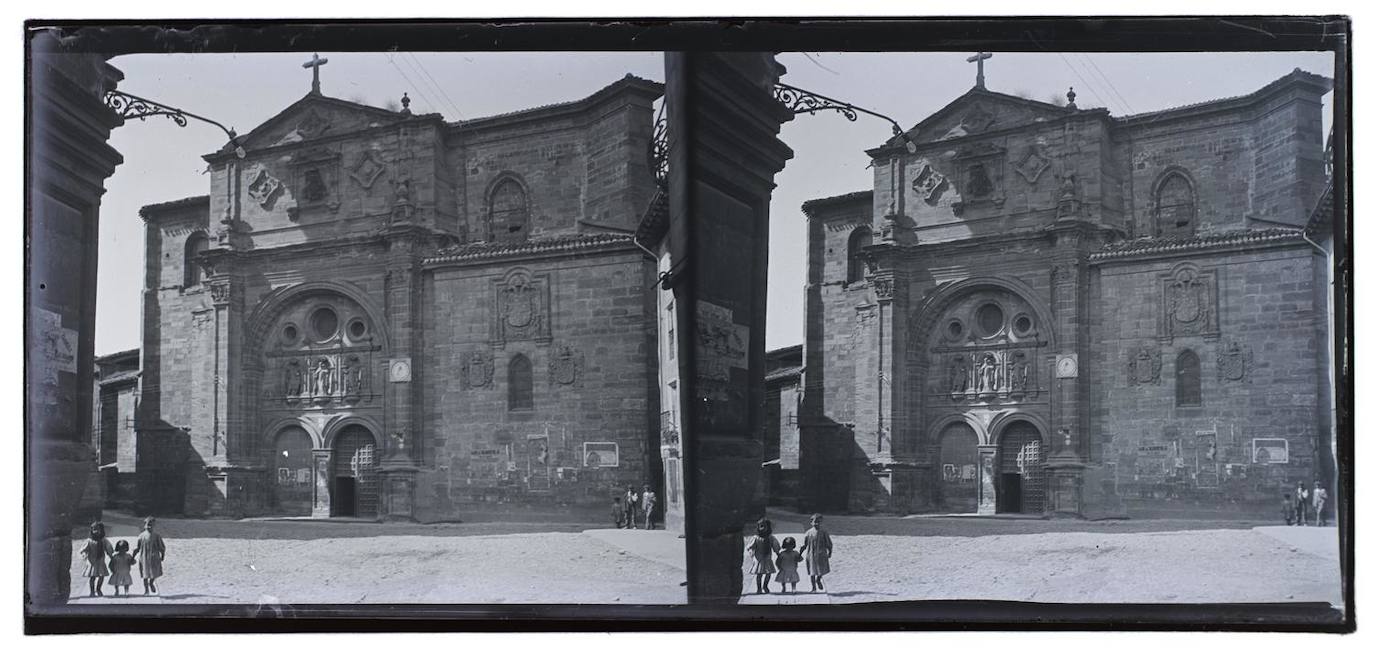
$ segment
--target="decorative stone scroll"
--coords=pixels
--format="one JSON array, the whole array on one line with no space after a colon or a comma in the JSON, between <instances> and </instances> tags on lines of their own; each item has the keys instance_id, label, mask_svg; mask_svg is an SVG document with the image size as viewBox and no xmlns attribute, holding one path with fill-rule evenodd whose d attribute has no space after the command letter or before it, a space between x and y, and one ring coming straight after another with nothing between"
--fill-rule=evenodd
<instances>
[{"instance_id":1,"label":"decorative stone scroll","mask_svg":"<svg viewBox=\"0 0 1374 654\"><path fill-rule=\"evenodd\" d=\"M1027 149L1014 168L1027 183L1034 185L1043 173L1050 165L1049 159L1043 154L1041 145L1032 143Z\"/></svg>"},{"instance_id":2,"label":"decorative stone scroll","mask_svg":"<svg viewBox=\"0 0 1374 654\"><path fill-rule=\"evenodd\" d=\"M349 168L349 176L356 183L365 190L370 190L378 177L385 171L386 165L374 150L364 150Z\"/></svg>"},{"instance_id":3,"label":"decorative stone scroll","mask_svg":"<svg viewBox=\"0 0 1374 654\"><path fill-rule=\"evenodd\" d=\"M270 174L265 168L258 166L251 170L248 176L249 182L247 188L248 195L263 208L269 209L283 190L283 186L281 182Z\"/></svg>"},{"instance_id":4,"label":"decorative stone scroll","mask_svg":"<svg viewBox=\"0 0 1374 654\"><path fill-rule=\"evenodd\" d=\"M1195 336L1214 337L1219 336L1216 275L1215 271L1200 269L1195 264L1183 263L1159 278L1161 298L1159 316L1159 338L1167 342L1178 336Z\"/></svg>"},{"instance_id":5,"label":"decorative stone scroll","mask_svg":"<svg viewBox=\"0 0 1374 654\"><path fill-rule=\"evenodd\" d=\"M1252 351L1249 346L1232 341L1218 351L1217 364L1217 376L1219 381L1226 382L1251 382Z\"/></svg>"},{"instance_id":6,"label":"decorative stone scroll","mask_svg":"<svg viewBox=\"0 0 1374 654\"><path fill-rule=\"evenodd\" d=\"M1128 384L1132 386L1151 384L1159 384L1162 365L1162 355L1158 348L1150 345L1140 345L1129 352L1126 368Z\"/></svg>"},{"instance_id":7,"label":"decorative stone scroll","mask_svg":"<svg viewBox=\"0 0 1374 654\"><path fill-rule=\"evenodd\" d=\"M490 352L482 350L476 350L464 354L461 365L461 378L465 387L471 389L484 387L491 383L494 369L494 358Z\"/></svg>"},{"instance_id":8,"label":"decorative stone scroll","mask_svg":"<svg viewBox=\"0 0 1374 654\"><path fill-rule=\"evenodd\" d=\"M564 385L574 384L578 379L581 373L583 365L583 355L571 346L562 345L555 348L549 364L550 378L553 383Z\"/></svg>"}]
</instances>

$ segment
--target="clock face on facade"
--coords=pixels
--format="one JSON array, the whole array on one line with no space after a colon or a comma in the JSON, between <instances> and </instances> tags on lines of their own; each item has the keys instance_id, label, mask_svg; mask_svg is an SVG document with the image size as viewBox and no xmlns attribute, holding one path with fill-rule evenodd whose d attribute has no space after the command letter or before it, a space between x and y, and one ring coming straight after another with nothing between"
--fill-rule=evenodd
<instances>
[{"instance_id":1,"label":"clock face on facade","mask_svg":"<svg viewBox=\"0 0 1374 654\"><path fill-rule=\"evenodd\" d=\"M411 380L411 365L408 359L393 360L390 366L390 378L392 382L407 382Z\"/></svg>"},{"instance_id":2,"label":"clock face on facade","mask_svg":"<svg viewBox=\"0 0 1374 654\"><path fill-rule=\"evenodd\" d=\"M1076 378L1078 370L1076 356L1074 355L1059 355L1056 362L1056 376L1059 378Z\"/></svg>"}]
</instances>

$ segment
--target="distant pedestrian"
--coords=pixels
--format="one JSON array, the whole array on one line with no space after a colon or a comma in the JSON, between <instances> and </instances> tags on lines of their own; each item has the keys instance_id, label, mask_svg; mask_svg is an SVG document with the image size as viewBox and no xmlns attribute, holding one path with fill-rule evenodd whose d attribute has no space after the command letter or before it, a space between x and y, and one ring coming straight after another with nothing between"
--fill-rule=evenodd
<instances>
[{"instance_id":1,"label":"distant pedestrian","mask_svg":"<svg viewBox=\"0 0 1374 654\"><path fill-rule=\"evenodd\" d=\"M120 539L115 546L115 553L111 556L109 566L111 571L110 584L115 590L115 597L120 595L119 588L123 588L125 598L129 595L132 582L131 570L135 560L133 555L129 553L129 541Z\"/></svg>"},{"instance_id":2,"label":"distant pedestrian","mask_svg":"<svg viewBox=\"0 0 1374 654\"><path fill-rule=\"evenodd\" d=\"M156 520L152 516L145 519L143 532L138 536L138 543L133 553L135 558L141 557L138 562L144 587L144 594L157 593L156 580L163 575L163 561L165 557L165 543L161 535L154 531Z\"/></svg>"},{"instance_id":3,"label":"distant pedestrian","mask_svg":"<svg viewBox=\"0 0 1374 654\"><path fill-rule=\"evenodd\" d=\"M87 563L82 575L88 578L90 597L103 596L104 578L110 574L106 562L106 557L113 554L113 548L105 536L105 528L102 522L95 522L90 527L89 537L80 552Z\"/></svg>"},{"instance_id":4,"label":"distant pedestrian","mask_svg":"<svg viewBox=\"0 0 1374 654\"><path fill-rule=\"evenodd\" d=\"M1314 481L1314 487L1312 493L1312 513L1317 522L1317 526L1326 526L1326 520L1324 512L1324 506L1327 500L1328 495L1326 490L1320 481Z\"/></svg>"},{"instance_id":5,"label":"distant pedestrian","mask_svg":"<svg viewBox=\"0 0 1374 654\"><path fill-rule=\"evenodd\" d=\"M824 587L822 577L830 572L829 562L833 549L833 544L829 533L821 527L823 519L820 514L812 514L811 519L811 527L804 536L804 543L800 552L803 556L807 566L813 592L819 589L824 592Z\"/></svg>"},{"instance_id":6,"label":"distant pedestrian","mask_svg":"<svg viewBox=\"0 0 1374 654\"><path fill-rule=\"evenodd\" d=\"M782 550L778 555L776 561L777 571L777 581L781 584L783 592L787 593L787 584L792 584L792 592L796 592L799 579L798 567L802 559L801 554L795 550L796 546L796 540L790 536L783 539L782 544Z\"/></svg>"},{"instance_id":7,"label":"distant pedestrian","mask_svg":"<svg viewBox=\"0 0 1374 654\"><path fill-rule=\"evenodd\" d=\"M756 529L756 535L751 540L747 549L748 555L752 557L750 571L756 578L756 593L765 594L769 593L768 585L771 577L777 570L773 562L773 556L781 551L777 538L773 536L771 521L765 518L758 521Z\"/></svg>"},{"instance_id":8,"label":"distant pedestrian","mask_svg":"<svg viewBox=\"0 0 1374 654\"><path fill-rule=\"evenodd\" d=\"M1282 516L1286 525L1293 526L1295 519L1295 512L1291 494L1285 493L1283 495L1282 508Z\"/></svg>"},{"instance_id":9,"label":"distant pedestrian","mask_svg":"<svg viewBox=\"0 0 1374 654\"><path fill-rule=\"evenodd\" d=\"M613 521L617 529L624 527L625 519L625 510L620 497L616 496L612 501L611 513Z\"/></svg>"},{"instance_id":10,"label":"distant pedestrian","mask_svg":"<svg viewBox=\"0 0 1374 654\"><path fill-rule=\"evenodd\" d=\"M1294 496L1296 519L1297 525L1306 525L1307 523L1309 492L1304 482L1299 482Z\"/></svg>"},{"instance_id":11,"label":"distant pedestrian","mask_svg":"<svg viewBox=\"0 0 1374 654\"><path fill-rule=\"evenodd\" d=\"M644 527L646 530L654 530L654 513L656 506L656 495L649 485L644 485L641 499Z\"/></svg>"},{"instance_id":12,"label":"distant pedestrian","mask_svg":"<svg viewBox=\"0 0 1374 654\"><path fill-rule=\"evenodd\" d=\"M626 527L630 529L636 528L636 522L638 518L639 495L635 491L634 486L627 486L625 495Z\"/></svg>"}]
</instances>

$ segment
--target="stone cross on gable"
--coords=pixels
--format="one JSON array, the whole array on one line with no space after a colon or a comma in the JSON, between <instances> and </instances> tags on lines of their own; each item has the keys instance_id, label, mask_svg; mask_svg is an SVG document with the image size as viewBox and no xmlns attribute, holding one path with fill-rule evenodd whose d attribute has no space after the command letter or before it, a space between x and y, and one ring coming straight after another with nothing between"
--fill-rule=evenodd
<instances>
[{"instance_id":1,"label":"stone cross on gable","mask_svg":"<svg viewBox=\"0 0 1374 654\"><path fill-rule=\"evenodd\" d=\"M984 67L984 60L988 59L992 57L992 53L984 52L980 52L968 58L968 62L977 64L977 69L976 88L982 89L985 88Z\"/></svg>"},{"instance_id":2,"label":"stone cross on gable","mask_svg":"<svg viewBox=\"0 0 1374 654\"><path fill-rule=\"evenodd\" d=\"M319 68L328 63L328 59L319 57L318 53L315 53L311 60L302 64L302 68L311 68L313 73L312 87L311 92L317 94L321 94L319 75Z\"/></svg>"}]
</instances>

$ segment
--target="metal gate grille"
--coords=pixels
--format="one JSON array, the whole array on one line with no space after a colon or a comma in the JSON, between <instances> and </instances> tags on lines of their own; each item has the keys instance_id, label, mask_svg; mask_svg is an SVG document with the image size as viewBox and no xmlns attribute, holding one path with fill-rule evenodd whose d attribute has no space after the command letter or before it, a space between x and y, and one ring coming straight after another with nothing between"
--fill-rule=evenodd
<instances>
[{"instance_id":1,"label":"metal gate grille","mask_svg":"<svg viewBox=\"0 0 1374 654\"><path fill-rule=\"evenodd\" d=\"M1020 476L1020 512L1036 514L1043 512L1044 504L1044 463L1040 434L1034 426L1025 422L1016 422L1009 426L1003 434L1000 454L1001 474L1013 473Z\"/></svg>"},{"instance_id":2,"label":"metal gate grille","mask_svg":"<svg viewBox=\"0 0 1374 654\"><path fill-rule=\"evenodd\" d=\"M359 517L373 517L377 515L379 485L375 453L375 442L369 431L362 427L352 426L346 428L336 438L334 456L334 477L355 478L356 496L353 514ZM346 512L349 507L336 507L336 513L341 510Z\"/></svg>"}]
</instances>

